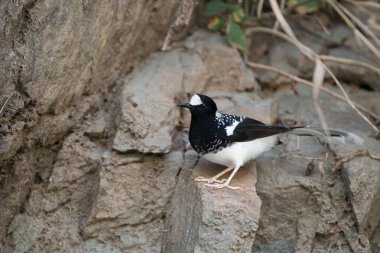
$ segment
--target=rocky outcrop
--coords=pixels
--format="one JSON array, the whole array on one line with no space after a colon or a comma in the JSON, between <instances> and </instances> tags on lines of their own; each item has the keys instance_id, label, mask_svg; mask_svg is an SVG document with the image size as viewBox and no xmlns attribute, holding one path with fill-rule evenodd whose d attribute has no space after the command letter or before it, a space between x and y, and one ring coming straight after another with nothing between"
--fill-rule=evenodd
<instances>
[{"instance_id":1,"label":"rocky outcrop","mask_svg":"<svg viewBox=\"0 0 380 253\"><path fill-rule=\"evenodd\" d=\"M281 136L281 145L240 169L231 184L243 187L241 191L209 189L193 180L197 176L212 176L223 168L198 158L188 145L186 128L189 124L189 114L179 110L174 104L187 99L193 92L206 93L215 99L221 111L249 115L267 123L273 123L278 117L285 123L319 125L307 87L295 86L296 95L280 90L270 99L263 100L253 91L257 86L253 72L246 68L238 52L227 45L222 37L200 31L195 33L170 52L155 54L125 77L120 75L120 68L130 66L129 52L132 59L156 47L160 37L140 51L135 51L117 39L127 39L130 35L120 28L124 12L119 11L117 17L109 20L121 30L113 31L108 39L113 46L104 43L96 49L91 75L94 79L77 79L86 83L84 87L78 85L79 94L57 90L57 99L26 105L13 97L6 112L5 121L14 120L10 127L19 129L18 134L4 134L4 143L8 148L21 146L16 156L4 151L4 164L1 170L2 215L0 220L5 236L4 252L58 252L64 250L70 252L285 252L324 252L328 251L365 252L376 249L376 240L379 236L379 200L378 161L365 157L348 162L335 172L331 169L338 159L361 147L350 146L352 151L341 145L334 145L333 150L328 149L322 140L303 136L299 143L297 137ZM322 102L329 126L353 131L364 138L369 152L378 152L378 141L369 136L370 128L354 114L346 103L322 96ZM150 6L151 14L141 14L145 2L124 4L141 15L138 24L148 24L147 16L161 17L175 4L168 1L168 9ZM377 107L375 94L362 91L356 95L371 107ZM46 7L41 1L26 7L32 9ZM107 4L94 1L89 6L109 8ZM133 45L145 47L140 36ZM128 29L137 29L134 24L126 23ZM69 100L73 105L66 108Z\"/></svg>"},{"instance_id":2,"label":"rocky outcrop","mask_svg":"<svg viewBox=\"0 0 380 253\"><path fill-rule=\"evenodd\" d=\"M281 252L284 248L291 252L325 252L329 250L343 249L349 252L371 252L369 240L372 236L380 216L378 202L378 174L379 162L367 157L359 158L344 164L342 168L335 172L331 171L337 159L347 156L360 149L367 148L372 154L379 151L373 144L378 142L373 139L364 137L370 130L364 120L358 120L348 105L342 102L331 100L328 96L322 95L321 102L330 127L349 129L366 139L365 146L358 146L348 142L346 146L334 142L333 153L317 140L309 137L304 137L298 142L297 137L283 137L281 146L267 153L258 160L258 175L257 192L263 203L261 211L260 222L253 248L253 252ZM312 102L304 87L296 86L299 96L289 95L280 97L278 101L281 105L279 114L285 122L289 120L302 119L300 124L313 125L318 124L318 117L313 109ZM372 93L367 93L368 99L372 97ZM363 222L364 216L371 220Z\"/></svg>"},{"instance_id":3,"label":"rocky outcrop","mask_svg":"<svg viewBox=\"0 0 380 253\"><path fill-rule=\"evenodd\" d=\"M252 72L246 69L237 51L228 47L220 37L201 32L188 39L188 45L168 53L154 55L145 65L117 84L110 95L106 95L105 99L112 102L94 100L99 103L95 108L91 105L93 97L89 96L74 108L79 115L84 115L82 124L67 134L62 143L50 152L56 155L50 160L46 159L46 165L39 167L37 177L31 171L26 189L32 185L29 195L19 196L19 203L27 197L22 213L16 216L9 227L4 248L6 252L24 252L30 250L55 252L63 248L73 251L152 252L160 252L165 245L162 237L165 232L167 209L181 171L185 165L182 153L183 139L177 132L176 126L180 116L180 110L174 106L176 102L185 98L185 91L194 92L196 83L204 77L215 80L212 86L204 86L204 90L210 91L222 82L220 69L227 77L236 72L231 82L237 82L237 87L225 86L224 91L252 89L255 84ZM247 102L252 100L246 95L231 95L218 93L219 101L225 101L226 107L232 107L240 99ZM229 58L228 62L210 68L207 55L218 55ZM43 125L37 124L40 133L45 133L44 146L57 142L42 130ZM267 108L270 113L274 113L271 102L257 103L257 108ZM79 118L72 118L70 114L63 114L62 121L66 123L65 117L71 118L71 128ZM50 127L52 133L60 132L54 122L45 125ZM259 205L254 211L257 214L248 227L257 224ZM239 241L236 245L244 245L246 249L250 244ZM253 233L252 227L252 231L242 237L247 238ZM191 61L195 56L199 65ZM25 233L31 234L25 241L24 237ZM36 156L37 161L43 161L40 156ZM147 95L146 90L152 91ZM195 73L202 73L200 77Z\"/></svg>"},{"instance_id":4,"label":"rocky outcrop","mask_svg":"<svg viewBox=\"0 0 380 253\"><path fill-rule=\"evenodd\" d=\"M0 116L0 200L0 242L3 241L6 229L15 213L19 211L35 180L35 175L51 165L63 139L75 125L80 124L85 116L103 105L109 92L117 87L117 81L132 68L136 60L161 47L172 16L178 4L177 1L105 1L73 1L69 2L24 0L15 2L3 0L0 4ZM47 153L46 149L56 152Z\"/></svg>"}]
</instances>

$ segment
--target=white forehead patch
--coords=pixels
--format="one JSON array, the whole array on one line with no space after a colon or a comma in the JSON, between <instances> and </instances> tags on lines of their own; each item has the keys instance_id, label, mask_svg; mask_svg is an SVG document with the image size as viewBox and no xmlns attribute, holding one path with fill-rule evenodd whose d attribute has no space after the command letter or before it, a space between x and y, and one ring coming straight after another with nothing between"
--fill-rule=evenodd
<instances>
[{"instance_id":1,"label":"white forehead patch","mask_svg":"<svg viewBox=\"0 0 380 253\"><path fill-rule=\"evenodd\" d=\"M200 97L196 94L194 95L193 95L190 101L190 104L193 106L195 106L203 104L203 103Z\"/></svg>"}]
</instances>

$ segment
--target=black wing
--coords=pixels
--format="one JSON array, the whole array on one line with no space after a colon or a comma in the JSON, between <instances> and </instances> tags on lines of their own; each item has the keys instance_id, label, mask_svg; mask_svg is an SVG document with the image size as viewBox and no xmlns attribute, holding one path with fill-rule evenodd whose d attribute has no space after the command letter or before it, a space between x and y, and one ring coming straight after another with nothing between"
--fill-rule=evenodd
<instances>
[{"instance_id":1,"label":"black wing","mask_svg":"<svg viewBox=\"0 0 380 253\"><path fill-rule=\"evenodd\" d=\"M290 131L292 128L287 127L283 126L269 126L259 121L250 118L244 117L240 117L240 121L230 135L227 134L226 128L220 130L220 138L228 140L232 142L240 142L251 141L260 138L268 137L273 135Z\"/></svg>"}]
</instances>

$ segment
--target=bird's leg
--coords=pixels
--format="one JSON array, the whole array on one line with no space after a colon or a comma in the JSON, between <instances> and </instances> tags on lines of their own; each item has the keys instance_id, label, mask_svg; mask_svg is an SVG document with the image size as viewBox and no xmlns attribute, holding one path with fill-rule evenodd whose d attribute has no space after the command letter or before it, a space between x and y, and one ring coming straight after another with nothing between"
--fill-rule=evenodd
<instances>
[{"instance_id":1,"label":"bird's leg","mask_svg":"<svg viewBox=\"0 0 380 253\"><path fill-rule=\"evenodd\" d=\"M200 182L207 182L208 184L217 183L222 183L227 180L224 180L226 179L220 180L217 179L226 173L232 170L234 168L231 166L227 168L213 177L212 178L208 178L200 177L195 178L195 181Z\"/></svg>"},{"instance_id":2,"label":"bird's leg","mask_svg":"<svg viewBox=\"0 0 380 253\"><path fill-rule=\"evenodd\" d=\"M227 180L227 181L221 184L219 183L215 184L211 184L209 183L204 185L211 188L218 188L218 189L227 187L228 188L233 189L231 190L241 189L241 187L234 187L229 185L230 182L238 170L239 170L240 166L236 166L230 176Z\"/></svg>"}]
</instances>

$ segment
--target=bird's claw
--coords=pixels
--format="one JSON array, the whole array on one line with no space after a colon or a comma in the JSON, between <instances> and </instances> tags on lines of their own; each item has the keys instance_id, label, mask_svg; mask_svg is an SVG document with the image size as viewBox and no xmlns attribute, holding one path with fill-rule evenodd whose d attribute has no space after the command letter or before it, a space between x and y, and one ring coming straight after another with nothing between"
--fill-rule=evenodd
<instances>
[{"instance_id":1,"label":"bird's claw","mask_svg":"<svg viewBox=\"0 0 380 253\"><path fill-rule=\"evenodd\" d=\"M195 178L195 181L198 182L207 182L208 184L212 184L216 183L221 184L227 181L225 180L227 179L218 180L215 178L205 178L200 176L200 177Z\"/></svg>"},{"instance_id":2,"label":"bird's claw","mask_svg":"<svg viewBox=\"0 0 380 253\"><path fill-rule=\"evenodd\" d=\"M203 185L207 186L206 187L219 189L224 188L228 188L234 190L242 190L242 188L237 186L235 188L234 186L230 186L230 185L226 183L220 184L218 183L214 184L210 184L208 183Z\"/></svg>"}]
</instances>

